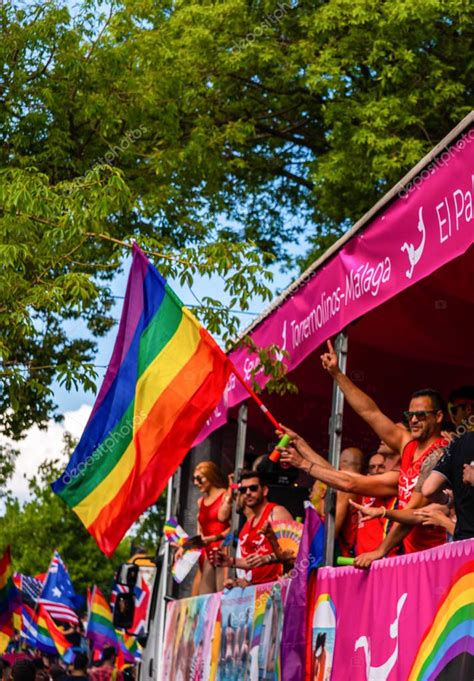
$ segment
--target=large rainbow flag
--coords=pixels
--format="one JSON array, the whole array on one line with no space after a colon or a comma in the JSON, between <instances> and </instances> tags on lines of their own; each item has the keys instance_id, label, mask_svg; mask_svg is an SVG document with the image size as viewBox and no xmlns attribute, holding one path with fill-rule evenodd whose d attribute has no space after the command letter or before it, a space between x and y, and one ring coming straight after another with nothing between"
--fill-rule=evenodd
<instances>
[{"instance_id":1,"label":"large rainbow flag","mask_svg":"<svg viewBox=\"0 0 474 681\"><path fill-rule=\"evenodd\" d=\"M146 508L155 502L184 457L222 395L232 368L231 363L210 335L183 304L138 247L134 246L132 264L118 334L106 375L83 435L64 473L53 485L53 489L77 514L105 554L111 556L127 530Z\"/></svg>"},{"instance_id":2,"label":"large rainbow flag","mask_svg":"<svg viewBox=\"0 0 474 681\"><path fill-rule=\"evenodd\" d=\"M13 633L13 615L19 603L18 593L12 579L12 569L11 562L10 547L7 546L0 561L0 655L4 652Z\"/></svg>"},{"instance_id":3,"label":"large rainbow flag","mask_svg":"<svg viewBox=\"0 0 474 681\"><path fill-rule=\"evenodd\" d=\"M117 651L118 647L118 642L116 632L113 623L113 618L110 606L98 587L94 586L90 602L90 609L86 635L91 641L95 650L101 650L108 646L113 646Z\"/></svg>"}]
</instances>

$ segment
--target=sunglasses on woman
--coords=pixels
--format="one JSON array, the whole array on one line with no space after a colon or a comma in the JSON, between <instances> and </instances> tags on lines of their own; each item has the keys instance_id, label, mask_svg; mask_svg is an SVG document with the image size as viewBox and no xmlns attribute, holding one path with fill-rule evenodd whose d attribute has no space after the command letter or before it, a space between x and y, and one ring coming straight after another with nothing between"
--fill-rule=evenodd
<instances>
[{"instance_id":1,"label":"sunglasses on woman","mask_svg":"<svg viewBox=\"0 0 474 681\"><path fill-rule=\"evenodd\" d=\"M201 484L204 482L204 478L198 475L193 475L193 482L196 483Z\"/></svg>"}]
</instances>

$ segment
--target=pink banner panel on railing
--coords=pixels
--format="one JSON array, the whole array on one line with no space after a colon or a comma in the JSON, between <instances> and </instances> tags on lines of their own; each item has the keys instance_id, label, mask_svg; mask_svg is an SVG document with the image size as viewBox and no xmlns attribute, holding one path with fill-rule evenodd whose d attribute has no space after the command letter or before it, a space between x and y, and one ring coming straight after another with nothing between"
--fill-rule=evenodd
<instances>
[{"instance_id":1,"label":"pink banner panel on railing","mask_svg":"<svg viewBox=\"0 0 474 681\"><path fill-rule=\"evenodd\" d=\"M474 128L471 128L456 142L440 154L407 186L400 190L398 197L305 282L300 282L281 306L269 315L250 335L258 346L277 344L289 353L288 368L293 369L326 340L336 334L353 321L414 284L465 252L473 242L474 160ZM249 396L233 374L229 380L224 397L198 438L196 444L226 422L228 408L237 405ZM243 348L229 355L244 378L249 379L257 359ZM257 374L256 378L264 386L265 378Z\"/></svg>"},{"instance_id":2,"label":"pink banner panel on railing","mask_svg":"<svg viewBox=\"0 0 474 681\"><path fill-rule=\"evenodd\" d=\"M375 562L369 572L350 568L323 568L319 570L310 619L311 650L307 660L306 680L331 681L346 679L353 681L442 681L474 678L474 539L446 544L431 550Z\"/></svg>"}]
</instances>

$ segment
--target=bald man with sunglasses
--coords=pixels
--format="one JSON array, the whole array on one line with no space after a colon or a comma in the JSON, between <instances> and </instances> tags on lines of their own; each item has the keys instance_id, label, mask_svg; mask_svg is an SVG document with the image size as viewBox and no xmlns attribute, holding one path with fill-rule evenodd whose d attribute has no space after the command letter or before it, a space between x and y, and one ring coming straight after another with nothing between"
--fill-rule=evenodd
<instances>
[{"instance_id":1,"label":"bald man with sunglasses","mask_svg":"<svg viewBox=\"0 0 474 681\"><path fill-rule=\"evenodd\" d=\"M423 465L430 455L446 446L447 442L441 435L445 406L442 396L435 390L423 390L413 393L408 409L404 414L409 426L409 431L396 424L383 413L372 399L355 385L339 368L337 355L330 341L328 341L328 351L321 356L322 364L339 386L350 406L361 416L388 447L402 456L400 470L394 470L375 476L366 476L348 472L337 471L294 432L284 429L292 438L292 443L282 455L282 460L301 468L314 477L337 489L364 496L385 497L398 495L398 509L410 509L424 507L429 501L415 488ZM406 553L431 548L446 541L446 532L439 528L403 525L396 523L377 550L357 557L355 563L357 567L368 568L374 560L382 558L402 542Z\"/></svg>"}]
</instances>

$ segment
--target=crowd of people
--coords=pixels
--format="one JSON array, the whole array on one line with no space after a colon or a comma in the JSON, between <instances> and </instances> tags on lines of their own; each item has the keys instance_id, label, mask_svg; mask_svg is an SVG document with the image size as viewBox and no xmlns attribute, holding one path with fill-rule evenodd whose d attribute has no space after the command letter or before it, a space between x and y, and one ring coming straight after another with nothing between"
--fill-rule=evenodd
<instances>
[{"instance_id":1,"label":"crowd of people","mask_svg":"<svg viewBox=\"0 0 474 681\"><path fill-rule=\"evenodd\" d=\"M374 401L357 386L339 368L337 355L329 341L328 349L321 357L323 367L334 379L351 407L370 427L380 440L378 449L367 457L359 448L351 447L342 451L337 469L318 453L296 432L282 425L278 435L288 434L289 443L281 449L281 468L302 471L315 481L308 496L324 522L327 487L337 490L335 514L336 551L343 556L353 556L355 567L369 568L373 561L388 556L430 549L447 541L474 537L474 386L464 386L451 392L447 405L440 391L422 388L412 394L402 422L394 422L382 412ZM282 551L272 527L275 522L293 520L286 507L268 501L269 486L265 477L265 463L261 458L253 464L253 470L243 470L236 485L231 475L226 481L217 466L210 462L199 463L194 474L194 481L202 495L198 503L198 531L203 543L202 559L194 593L207 593L236 585L257 584L277 579L294 567L295 555ZM233 504L241 517L236 555L231 555L228 544ZM231 576L228 569L235 569Z\"/></svg>"},{"instance_id":2,"label":"crowd of people","mask_svg":"<svg viewBox=\"0 0 474 681\"><path fill-rule=\"evenodd\" d=\"M43 654L38 650L31 651L27 650L9 651L0 657L0 681L135 681L135 669L133 665L128 665L122 670L117 670L117 654L114 647L108 646L102 650L101 658L95 662L91 661L87 653L79 651L75 652L73 662L67 664L60 658Z\"/></svg>"}]
</instances>

